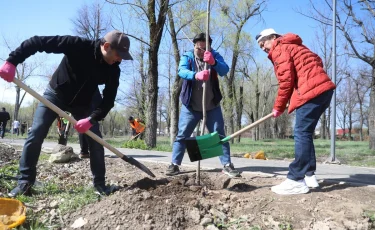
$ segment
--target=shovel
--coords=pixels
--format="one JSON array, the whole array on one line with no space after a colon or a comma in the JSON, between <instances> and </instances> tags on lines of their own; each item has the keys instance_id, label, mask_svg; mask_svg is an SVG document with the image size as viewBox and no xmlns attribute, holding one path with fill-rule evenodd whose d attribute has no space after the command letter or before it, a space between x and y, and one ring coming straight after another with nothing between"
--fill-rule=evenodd
<instances>
[{"instance_id":1,"label":"shovel","mask_svg":"<svg viewBox=\"0 0 375 230\"><path fill-rule=\"evenodd\" d=\"M135 136L131 138L128 142L132 141L144 132L141 132L139 133Z\"/></svg>"},{"instance_id":2,"label":"shovel","mask_svg":"<svg viewBox=\"0 0 375 230\"><path fill-rule=\"evenodd\" d=\"M185 142L189 157L191 162L223 155L222 145L235 137L252 128L258 125L272 117L273 117L273 113L271 113L266 116L253 123L234 133L222 139L220 138L218 133L216 132L208 134L202 136L187 138Z\"/></svg>"},{"instance_id":3,"label":"shovel","mask_svg":"<svg viewBox=\"0 0 375 230\"><path fill-rule=\"evenodd\" d=\"M89 130L84 134L86 134L115 154L120 158L132 165L133 165L152 177L156 176L144 165L133 158L132 157L128 157L99 137L91 131ZM72 117L71 117L59 108L49 101L40 95L32 89L24 84L24 83L16 78L14 78L13 82L18 86L23 89L31 95L37 99L60 116L65 118L66 119L71 123L74 125L78 122Z\"/></svg>"}]
</instances>

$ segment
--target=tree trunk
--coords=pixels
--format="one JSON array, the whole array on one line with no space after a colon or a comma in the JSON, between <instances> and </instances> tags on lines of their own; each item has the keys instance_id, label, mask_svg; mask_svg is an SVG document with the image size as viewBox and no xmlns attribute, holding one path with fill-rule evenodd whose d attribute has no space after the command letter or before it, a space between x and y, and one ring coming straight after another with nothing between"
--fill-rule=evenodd
<instances>
[{"instance_id":1,"label":"tree trunk","mask_svg":"<svg viewBox=\"0 0 375 230\"><path fill-rule=\"evenodd\" d=\"M352 112L350 109L348 119L349 123L348 128L348 136L350 142L352 139L352 122L353 124L352 117Z\"/></svg>"},{"instance_id":2,"label":"tree trunk","mask_svg":"<svg viewBox=\"0 0 375 230\"><path fill-rule=\"evenodd\" d=\"M369 117L369 148L373 150L375 150L375 65L372 69L371 89L370 94Z\"/></svg>"},{"instance_id":3,"label":"tree trunk","mask_svg":"<svg viewBox=\"0 0 375 230\"><path fill-rule=\"evenodd\" d=\"M359 140L362 141L363 141L363 115L364 117L363 112L363 101L361 96L360 93L359 83L357 81L356 84L356 90L357 98L359 105L360 119L359 124L360 122L359 127Z\"/></svg>"},{"instance_id":4,"label":"tree trunk","mask_svg":"<svg viewBox=\"0 0 375 230\"><path fill-rule=\"evenodd\" d=\"M234 86L235 70L239 54L239 43L240 35L242 27L237 31L234 43L234 47L232 61L230 69L229 75L226 79L227 87L227 97L228 97L226 109L227 119L229 119L230 120L226 122L229 124L230 133L234 133L234 128L233 111L234 105L233 107L234 102L235 84ZM233 143L233 139L232 138L231 143Z\"/></svg>"},{"instance_id":5,"label":"tree trunk","mask_svg":"<svg viewBox=\"0 0 375 230\"><path fill-rule=\"evenodd\" d=\"M170 141L171 145L172 145L177 134L178 130L179 110L180 106L179 101L179 95L181 91L182 85L182 80L178 75L178 65L180 61L180 53L177 40L177 36L174 23L173 16L171 9L169 9L168 14L171 36L173 47L174 57L176 65L176 76L171 90L170 111Z\"/></svg>"},{"instance_id":6,"label":"tree trunk","mask_svg":"<svg viewBox=\"0 0 375 230\"><path fill-rule=\"evenodd\" d=\"M326 116L324 111L322 115L321 114L321 119L320 134L320 139L324 140L325 138L326 140Z\"/></svg>"},{"instance_id":7,"label":"tree trunk","mask_svg":"<svg viewBox=\"0 0 375 230\"><path fill-rule=\"evenodd\" d=\"M16 97L15 106L13 118L14 120L18 120L18 117L20 105L19 101L20 103L20 87L16 86L15 85L16 91Z\"/></svg>"},{"instance_id":8,"label":"tree trunk","mask_svg":"<svg viewBox=\"0 0 375 230\"><path fill-rule=\"evenodd\" d=\"M330 136L331 131L331 127L330 129L331 123L331 106L329 106L327 110L328 110L328 113L326 121L327 125L326 126L326 139L329 140L330 140L331 134ZM334 127L334 131L336 130Z\"/></svg>"},{"instance_id":9,"label":"tree trunk","mask_svg":"<svg viewBox=\"0 0 375 230\"><path fill-rule=\"evenodd\" d=\"M149 78L148 85L148 104L146 114L147 119L146 128L146 136L145 140L148 147L156 147L156 141L157 119L157 111L158 89L158 64L157 49L155 52L155 47L151 47L149 51L149 59L150 67L148 73Z\"/></svg>"},{"instance_id":10,"label":"tree trunk","mask_svg":"<svg viewBox=\"0 0 375 230\"><path fill-rule=\"evenodd\" d=\"M150 20L149 22L150 40L149 59L148 82L148 104L146 114L147 121L146 126L146 134L145 141L147 146L152 148L157 146L156 145L157 115L158 89L158 52L164 27L169 5L169 0L161 0L160 5L158 18L156 21L156 4L155 0L148 0L148 16Z\"/></svg>"},{"instance_id":11,"label":"tree trunk","mask_svg":"<svg viewBox=\"0 0 375 230\"><path fill-rule=\"evenodd\" d=\"M363 141L363 119L364 121L363 117L364 116L363 114L363 110L361 102L360 104L360 125L359 129L360 141Z\"/></svg>"},{"instance_id":12,"label":"tree trunk","mask_svg":"<svg viewBox=\"0 0 375 230\"><path fill-rule=\"evenodd\" d=\"M237 113L236 122L237 130L240 130L241 128L242 117L243 105L243 86L240 86L239 91L239 98L237 99L236 108L236 115ZM241 135L240 134L237 138L237 143L240 143L241 137Z\"/></svg>"},{"instance_id":13,"label":"tree trunk","mask_svg":"<svg viewBox=\"0 0 375 230\"><path fill-rule=\"evenodd\" d=\"M138 106L139 112L139 116L142 120L146 120L145 109L146 107L147 109L147 96L146 92L147 88L147 77L144 70L144 53L145 51L144 46L145 45L141 44L140 61L140 68L139 72L141 77L141 93L139 102Z\"/></svg>"},{"instance_id":14,"label":"tree trunk","mask_svg":"<svg viewBox=\"0 0 375 230\"><path fill-rule=\"evenodd\" d=\"M257 75L256 83L255 88L256 95L255 108L255 115L254 119L255 121L259 120L259 115L260 105L259 107L260 101L260 93L261 95L259 88L259 81L258 77L260 77ZM260 129L258 125L256 128L255 126L255 133L256 133L254 141L255 140L259 140L259 135Z\"/></svg>"}]
</instances>

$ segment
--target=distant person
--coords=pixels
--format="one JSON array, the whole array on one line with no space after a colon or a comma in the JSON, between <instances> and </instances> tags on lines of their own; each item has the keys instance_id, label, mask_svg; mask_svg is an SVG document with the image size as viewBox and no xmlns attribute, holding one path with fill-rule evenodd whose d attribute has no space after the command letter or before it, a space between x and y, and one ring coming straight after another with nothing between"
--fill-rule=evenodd
<instances>
[{"instance_id":1,"label":"distant person","mask_svg":"<svg viewBox=\"0 0 375 230\"><path fill-rule=\"evenodd\" d=\"M27 124L25 120L21 125L21 135L23 136L26 131L27 127Z\"/></svg>"},{"instance_id":2,"label":"distant person","mask_svg":"<svg viewBox=\"0 0 375 230\"><path fill-rule=\"evenodd\" d=\"M57 119L57 128L59 137L58 140L58 144L63 145L67 145L69 131L70 129L70 123L66 118L58 116Z\"/></svg>"},{"instance_id":3,"label":"distant person","mask_svg":"<svg viewBox=\"0 0 375 230\"><path fill-rule=\"evenodd\" d=\"M0 133L1 131L0 135L3 140L6 131L6 127L7 123L10 119L10 115L9 114L6 110L5 107L3 107L0 113L0 130L1 128Z\"/></svg>"},{"instance_id":4,"label":"distant person","mask_svg":"<svg viewBox=\"0 0 375 230\"><path fill-rule=\"evenodd\" d=\"M302 44L302 40L298 35L290 33L284 35L280 35L273 29L265 29L255 37L261 49L267 53L269 58L273 64L279 87L272 111L274 117L278 117L286 110L286 106L289 101L288 113L295 111L296 116L294 129L295 151L295 159L289 166L289 172L286 180L279 185L274 186L270 189L277 194L301 194L309 192L309 187L318 187L319 185L315 176L316 166L316 159L313 139L314 131L322 113L329 107L334 90L336 86L330 79L324 70L321 58Z\"/></svg>"},{"instance_id":5,"label":"distant person","mask_svg":"<svg viewBox=\"0 0 375 230\"><path fill-rule=\"evenodd\" d=\"M13 123L13 132L15 135L16 133L18 137L19 135L19 133L20 129L19 131L20 126L20 122L16 120L14 120Z\"/></svg>"},{"instance_id":6,"label":"distant person","mask_svg":"<svg viewBox=\"0 0 375 230\"><path fill-rule=\"evenodd\" d=\"M145 129L145 125L143 121L140 119L138 118L134 119L131 115L128 120L130 125L132 129L132 135L131 140L138 140L136 139L140 136L142 136L144 135L140 133L143 133ZM140 137L140 139L143 139L143 137Z\"/></svg>"}]
</instances>

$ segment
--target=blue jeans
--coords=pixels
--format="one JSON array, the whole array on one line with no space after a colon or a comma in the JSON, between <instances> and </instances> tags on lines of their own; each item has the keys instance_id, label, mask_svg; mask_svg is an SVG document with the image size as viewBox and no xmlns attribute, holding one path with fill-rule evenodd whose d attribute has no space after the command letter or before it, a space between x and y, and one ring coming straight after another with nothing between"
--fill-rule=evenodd
<instances>
[{"instance_id":1,"label":"blue jeans","mask_svg":"<svg viewBox=\"0 0 375 230\"><path fill-rule=\"evenodd\" d=\"M36 167L40 153L42 144L48 133L50 127L56 119L57 114L43 104L39 103L34 115L32 126L24 146L19 166L19 170L21 175L18 182L19 184L26 183L34 184L36 177ZM93 181L94 185L105 184L105 173L104 150L103 146L98 143L90 137L87 137L91 154L90 155L90 165L93 176ZM77 108L72 108L68 106L59 99L59 95L52 89L48 87L44 93L43 97L51 102L64 111L71 112L74 118L78 120L89 116L90 108L85 108L81 107ZM102 137L99 128L99 124L91 126L90 130L100 137Z\"/></svg>"},{"instance_id":2,"label":"blue jeans","mask_svg":"<svg viewBox=\"0 0 375 230\"><path fill-rule=\"evenodd\" d=\"M300 107L296 109L296 120L294 129L295 151L295 159L289 166L289 172L287 178L294 180L299 180L304 179L305 175L310 176L314 175L316 168L316 161L315 150L313 141L313 137L316 126L323 112L329 107L331 99L333 94L333 89L325 92L317 97L312 99Z\"/></svg>"},{"instance_id":3,"label":"blue jeans","mask_svg":"<svg viewBox=\"0 0 375 230\"><path fill-rule=\"evenodd\" d=\"M172 158L172 163L179 165L181 165L182 160L186 149L185 140L186 138L190 137L199 121L203 118L203 112L194 111L191 107L187 107L182 104L179 120L178 128L179 130L173 145ZM220 137L225 137L224 126L224 122L222 113L220 105L219 106L207 112L207 116L206 127L210 133L217 131ZM229 144L227 141L223 146L224 155L220 157L221 164L224 165L231 163L230 154L230 149Z\"/></svg>"}]
</instances>

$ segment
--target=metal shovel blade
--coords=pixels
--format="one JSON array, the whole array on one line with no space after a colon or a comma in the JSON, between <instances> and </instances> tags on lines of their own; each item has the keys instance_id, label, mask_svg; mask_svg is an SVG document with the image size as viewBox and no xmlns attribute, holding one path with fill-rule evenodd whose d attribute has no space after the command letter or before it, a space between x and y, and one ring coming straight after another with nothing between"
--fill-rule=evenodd
<instances>
[{"instance_id":1,"label":"metal shovel blade","mask_svg":"<svg viewBox=\"0 0 375 230\"><path fill-rule=\"evenodd\" d=\"M132 165L133 165L141 170L147 174L152 177L156 177L155 176L151 171L150 169L149 169L144 165L138 161L136 160L132 157L128 157L124 155L123 156L121 159L122 159Z\"/></svg>"}]
</instances>

